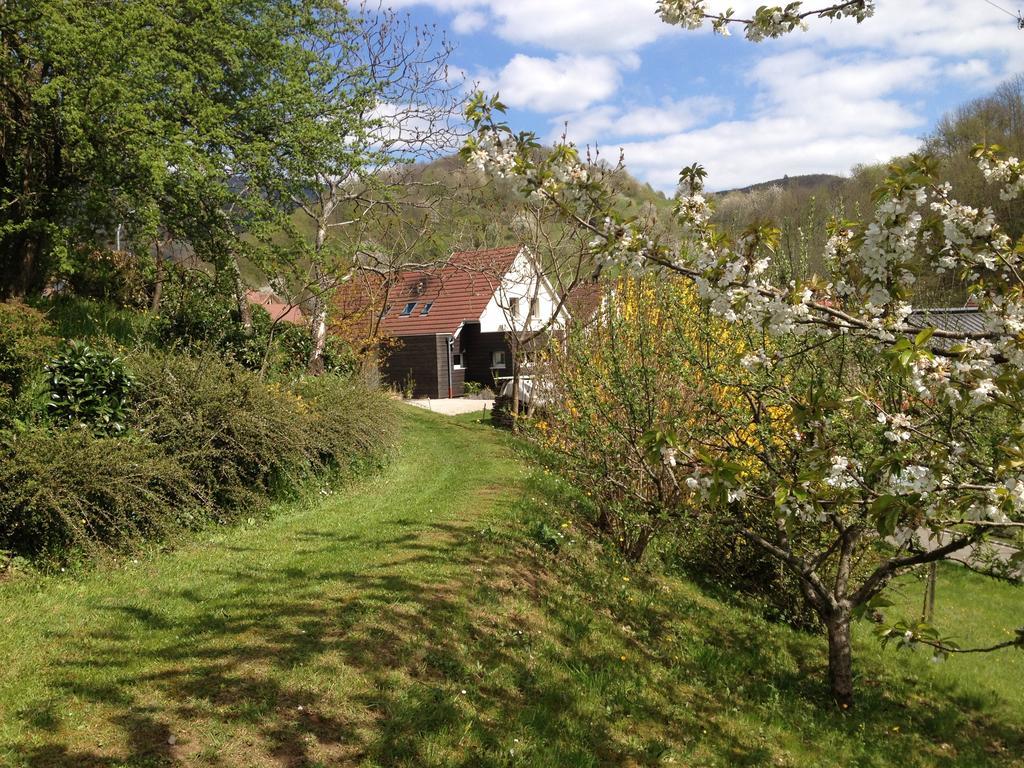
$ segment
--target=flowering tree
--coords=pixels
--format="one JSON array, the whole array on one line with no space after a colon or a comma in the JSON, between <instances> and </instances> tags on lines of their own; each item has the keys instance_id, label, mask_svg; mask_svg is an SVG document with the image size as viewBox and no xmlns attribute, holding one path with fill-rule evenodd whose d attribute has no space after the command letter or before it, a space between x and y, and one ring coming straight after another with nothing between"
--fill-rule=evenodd
<instances>
[{"instance_id":1,"label":"flowering tree","mask_svg":"<svg viewBox=\"0 0 1024 768\"><path fill-rule=\"evenodd\" d=\"M589 233L592 253L608 270L669 271L690 280L708 308L743 334L748 351L741 365L719 373L718 387L732 390L743 407L721 416L710 401L691 405L707 418L684 432L652 430L649 457L668 468L695 505L713 503L747 540L788 569L798 581L804 600L827 628L831 693L842 707L854 700L850 621L886 605L882 593L893 577L915 567L966 552L978 560L992 531L1024 529L1024 429L1019 416L1024 399L1024 244L1011 242L990 211L959 204L949 186L936 181L934 161L922 155L895 164L876 194L873 218L863 222L834 221L826 250L827 274L779 285L770 279L779 230L769 225L755 226L733 241L710 225L711 205L703 193L705 170L697 164L682 170L676 215L684 236L677 242L666 241L607 206L608 192L569 144L541 158L531 149L532 135L514 133L498 118L500 103L477 96L468 110L476 130L463 151L472 161L498 175L517 179L524 193L542 199L568 222ZM719 32L740 24L752 41L797 30L809 16L863 20L874 11L871 2L849 2L806 13L799 3L760 9L750 20L705 13L703 2L665 0L659 7L664 20L693 28L709 18ZM913 306L916 277L929 272L952 273L976 299L980 330L944 325ZM881 625L881 637L908 646L927 645L940 654L1024 647L1024 628L1013 639L986 648L963 649L922 622ZM1024 192L1024 163L981 145L973 153L985 177L1009 200ZM751 506L770 511L777 523L769 534L743 525L743 511Z\"/></svg>"}]
</instances>

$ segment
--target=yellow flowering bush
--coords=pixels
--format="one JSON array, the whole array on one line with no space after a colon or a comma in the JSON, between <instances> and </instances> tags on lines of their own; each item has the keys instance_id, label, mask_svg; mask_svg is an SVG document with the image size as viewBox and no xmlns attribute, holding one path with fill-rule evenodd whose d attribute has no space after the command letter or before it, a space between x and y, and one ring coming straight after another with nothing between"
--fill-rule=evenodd
<instances>
[{"instance_id":1,"label":"yellow flowering bush","mask_svg":"<svg viewBox=\"0 0 1024 768\"><path fill-rule=\"evenodd\" d=\"M746 341L727 325L713 319L701 305L690 286L680 280L624 277L607 287L605 305L593 321L573 330L552 361L557 401L546 419L534 428L539 440L563 458L563 470L589 492L599 511L598 522L628 558L639 559L659 530L686 517L697 517L704 506L690 487L676 481L682 454L675 451L673 443L697 444L723 461L736 460L742 473L758 473L759 465L737 448L762 447L765 440L778 440L778 424L787 421L785 409L775 408L771 414L773 430L751 422L747 404L731 381L747 349Z\"/></svg>"}]
</instances>

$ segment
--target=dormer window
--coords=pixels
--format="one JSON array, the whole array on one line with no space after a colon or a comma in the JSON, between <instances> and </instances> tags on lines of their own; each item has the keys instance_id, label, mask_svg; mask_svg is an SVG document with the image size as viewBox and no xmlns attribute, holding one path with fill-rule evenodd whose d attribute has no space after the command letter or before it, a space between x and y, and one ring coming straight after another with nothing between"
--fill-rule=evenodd
<instances>
[{"instance_id":1,"label":"dormer window","mask_svg":"<svg viewBox=\"0 0 1024 768\"><path fill-rule=\"evenodd\" d=\"M416 306L417 302L408 302L400 313L400 317L406 317L410 316L413 312Z\"/></svg>"},{"instance_id":2,"label":"dormer window","mask_svg":"<svg viewBox=\"0 0 1024 768\"><path fill-rule=\"evenodd\" d=\"M428 315L433 304L433 302L427 302L423 307L420 313L422 316Z\"/></svg>"}]
</instances>

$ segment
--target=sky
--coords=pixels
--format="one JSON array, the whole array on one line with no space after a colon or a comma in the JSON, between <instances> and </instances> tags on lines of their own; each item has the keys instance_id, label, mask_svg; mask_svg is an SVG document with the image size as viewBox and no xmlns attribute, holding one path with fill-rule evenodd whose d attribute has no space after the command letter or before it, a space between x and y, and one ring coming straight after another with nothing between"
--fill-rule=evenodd
<instances>
[{"instance_id":1,"label":"sky","mask_svg":"<svg viewBox=\"0 0 1024 768\"><path fill-rule=\"evenodd\" d=\"M515 130L532 130L549 143L564 133L580 146L597 145L605 157L616 160L621 147L630 173L660 190L673 191L680 167L699 161L708 169L710 189L726 189L790 175L813 173L847 174L855 164L880 161L914 150L942 114L969 100L987 94L1007 78L1024 71L1024 34L1010 15L983 0L878 0L876 16L864 22L812 20L809 31L758 44L745 41L740 30L726 39L707 30L688 31L666 25L656 16L656 0L390 0L390 4L408 11L415 21L446 28L454 47L453 68L491 94L497 90L509 108L507 120ZM769 0L711 0L712 11L734 6L738 15ZM1016 14L1014 0L991 0ZM807 9L829 4L824 0L810 1Z\"/></svg>"}]
</instances>

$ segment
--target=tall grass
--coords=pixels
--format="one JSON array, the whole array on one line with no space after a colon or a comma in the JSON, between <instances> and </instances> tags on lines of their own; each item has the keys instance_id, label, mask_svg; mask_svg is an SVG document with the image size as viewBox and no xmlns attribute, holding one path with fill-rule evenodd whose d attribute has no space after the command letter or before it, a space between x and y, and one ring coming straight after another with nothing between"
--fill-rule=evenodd
<instances>
[{"instance_id":1,"label":"tall grass","mask_svg":"<svg viewBox=\"0 0 1024 768\"><path fill-rule=\"evenodd\" d=\"M43 312L53 328L56 335L62 338L94 341L100 339L109 340L126 347L136 346L143 339L152 320L150 314L121 307L111 302L77 297L55 297L47 299L38 299L33 302L35 308Z\"/></svg>"}]
</instances>

